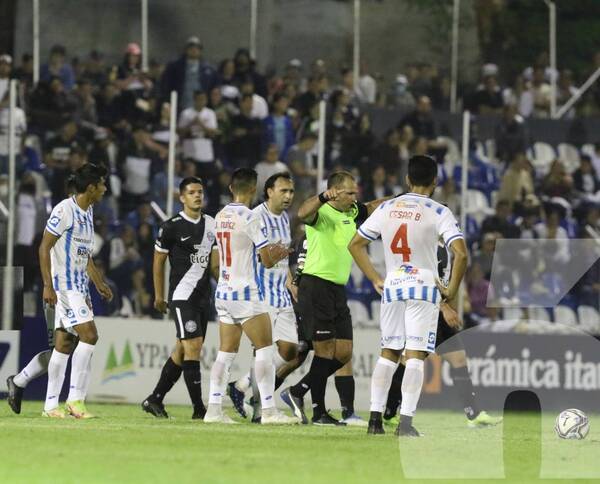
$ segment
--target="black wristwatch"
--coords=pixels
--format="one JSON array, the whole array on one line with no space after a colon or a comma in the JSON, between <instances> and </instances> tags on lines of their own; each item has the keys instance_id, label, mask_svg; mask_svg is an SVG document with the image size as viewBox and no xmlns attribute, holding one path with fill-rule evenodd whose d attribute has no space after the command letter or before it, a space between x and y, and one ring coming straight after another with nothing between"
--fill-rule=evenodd
<instances>
[{"instance_id":1,"label":"black wristwatch","mask_svg":"<svg viewBox=\"0 0 600 484\"><path fill-rule=\"evenodd\" d=\"M319 201L323 204L327 203L330 200L323 194L326 192L323 192L318 195L318 197Z\"/></svg>"}]
</instances>

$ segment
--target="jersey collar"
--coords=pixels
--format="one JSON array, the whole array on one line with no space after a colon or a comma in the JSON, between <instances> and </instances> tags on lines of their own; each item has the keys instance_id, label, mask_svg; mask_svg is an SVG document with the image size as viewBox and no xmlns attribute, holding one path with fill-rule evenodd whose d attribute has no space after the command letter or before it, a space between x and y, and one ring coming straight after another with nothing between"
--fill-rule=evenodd
<instances>
[{"instance_id":1,"label":"jersey collar","mask_svg":"<svg viewBox=\"0 0 600 484\"><path fill-rule=\"evenodd\" d=\"M411 192L409 192L402 195L412 196L415 196L425 198L431 198L425 195L419 194L418 194Z\"/></svg>"},{"instance_id":2,"label":"jersey collar","mask_svg":"<svg viewBox=\"0 0 600 484\"><path fill-rule=\"evenodd\" d=\"M200 222L202 219L202 213L198 219L194 219L186 215L184 211L180 211L179 214L181 217L189 222L196 224Z\"/></svg>"}]
</instances>

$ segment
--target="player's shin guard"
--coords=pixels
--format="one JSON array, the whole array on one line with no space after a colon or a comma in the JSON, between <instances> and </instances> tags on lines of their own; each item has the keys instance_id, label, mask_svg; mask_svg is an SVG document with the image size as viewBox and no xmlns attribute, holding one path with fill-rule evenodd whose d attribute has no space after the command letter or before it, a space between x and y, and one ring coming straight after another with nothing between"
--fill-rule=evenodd
<instances>
[{"instance_id":1,"label":"player's shin guard","mask_svg":"<svg viewBox=\"0 0 600 484\"><path fill-rule=\"evenodd\" d=\"M450 373L455 386L459 394L466 415L469 420L474 420L481 411L477 404L471 379L467 367L465 367L451 368Z\"/></svg>"},{"instance_id":2,"label":"player's shin guard","mask_svg":"<svg viewBox=\"0 0 600 484\"><path fill-rule=\"evenodd\" d=\"M397 364L380 356L373 371L371 382L371 399L370 412L383 412L387 399L388 393Z\"/></svg>"},{"instance_id":3,"label":"player's shin guard","mask_svg":"<svg viewBox=\"0 0 600 484\"><path fill-rule=\"evenodd\" d=\"M71 372L70 390L67 401L77 401L85 399L85 387L87 376L91 368L90 363L94 350L94 345L88 344L80 341L73 353Z\"/></svg>"},{"instance_id":4,"label":"player's shin guard","mask_svg":"<svg viewBox=\"0 0 600 484\"><path fill-rule=\"evenodd\" d=\"M264 410L275 406L274 398L273 397L275 380L275 367L273 363L273 346L268 346L263 348L256 350L255 363L254 367L256 380L260 395L262 409Z\"/></svg>"},{"instance_id":5,"label":"player's shin guard","mask_svg":"<svg viewBox=\"0 0 600 484\"><path fill-rule=\"evenodd\" d=\"M204 406L202 400L201 377L200 362L196 360L184 360L182 366L184 378L189 395L194 408L201 408Z\"/></svg>"},{"instance_id":6,"label":"player's shin guard","mask_svg":"<svg viewBox=\"0 0 600 484\"><path fill-rule=\"evenodd\" d=\"M421 391L424 378L424 361L416 358L411 358L406 361L406 368L402 384L402 401L400 411L401 416L413 417L415 413Z\"/></svg>"},{"instance_id":7,"label":"player's shin guard","mask_svg":"<svg viewBox=\"0 0 600 484\"><path fill-rule=\"evenodd\" d=\"M222 403L222 398L225 392L225 388L229 377L229 373L231 365L237 353L231 353L219 351L216 359L212 366L210 378L210 384L209 405L215 405L220 407Z\"/></svg>"},{"instance_id":8,"label":"player's shin guard","mask_svg":"<svg viewBox=\"0 0 600 484\"><path fill-rule=\"evenodd\" d=\"M24 388L33 380L44 374L48 371L48 367L52 352L52 350L45 350L35 355L22 371L14 377L14 382L19 388Z\"/></svg>"},{"instance_id":9,"label":"player's shin guard","mask_svg":"<svg viewBox=\"0 0 600 484\"><path fill-rule=\"evenodd\" d=\"M69 355L53 350L48 367L48 383L44 411L48 412L58 407L60 394L64 381Z\"/></svg>"}]
</instances>

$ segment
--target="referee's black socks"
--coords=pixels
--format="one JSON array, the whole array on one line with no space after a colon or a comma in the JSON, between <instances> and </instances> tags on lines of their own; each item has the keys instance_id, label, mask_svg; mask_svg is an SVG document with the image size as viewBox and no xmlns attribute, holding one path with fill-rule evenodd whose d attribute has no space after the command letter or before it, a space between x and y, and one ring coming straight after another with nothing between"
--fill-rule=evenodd
<instances>
[{"instance_id":1,"label":"referee's black socks","mask_svg":"<svg viewBox=\"0 0 600 484\"><path fill-rule=\"evenodd\" d=\"M345 419L354 414L355 385L355 381L353 376L335 376L335 384L340 400L342 411L342 419Z\"/></svg>"},{"instance_id":2,"label":"referee's black socks","mask_svg":"<svg viewBox=\"0 0 600 484\"><path fill-rule=\"evenodd\" d=\"M184 378L192 404L193 404L194 408L203 408L201 382L200 362L196 360L185 360L182 365Z\"/></svg>"},{"instance_id":3,"label":"referee's black socks","mask_svg":"<svg viewBox=\"0 0 600 484\"><path fill-rule=\"evenodd\" d=\"M326 412L325 401L325 392L328 377L334 373L344 365L336 359L327 359L315 355L313 359L309 373L310 377L309 381L313 406L313 419L317 419Z\"/></svg>"},{"instance_id":4,"label":"referee's black socks","mask_svg":"<svg viewBox=\"0 0 600 484\"><path fill-rule=\"evenodd\" d=\"M159 380L151 396L156 401L162 403L164 397L171 389L181 376L182 371L182 367L175 364L173 360L169 357L163 366Z\"/></svg>"}]
</instances>

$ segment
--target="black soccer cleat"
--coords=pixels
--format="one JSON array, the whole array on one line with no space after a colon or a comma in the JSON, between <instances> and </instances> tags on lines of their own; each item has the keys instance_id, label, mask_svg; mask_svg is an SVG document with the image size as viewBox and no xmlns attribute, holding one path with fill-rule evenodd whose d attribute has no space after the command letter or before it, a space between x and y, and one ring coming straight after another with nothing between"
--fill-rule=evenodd
<instances>
[{"instance_id":1,"label":"black soccer cleat","mask_svg":"<svg viewBox=\"0 0 600 484\"><path fill-rule=\"evenodd\" d=\"M205 406L204 405L198 406L194 406L194 409L192 417L193 420L198 419L203 420L207 410ZM164 412L164 408L163 406L163 410Z\"/></svg>"},{"instance_id":2,"label":"black soccer cleat","mask_svg":"<svg viewBox=\"0 0 600 484\"><path fill-rule=\"evenodd\" d=\"M20 414L21 410L21 406L24 389L18 386L14 382L14 375L8 377L6 381L8 390L8 395L7 400L8 404L15 414Z\"/></svg>"},{"instance_id":3,"label":"black soccer cleat","mask_svg":"<svg viewBox=\"0 0 600 484\"><path fill-rule=\"evenodd\" d=\"M383 426L382 420L370 419L368 423L368 425L367 434L378 435L385 434L385 432Z\"/></svg>"},{"instance_id":4,"label":"black soccer cleat","mask_svg":"<svg viewBox=\"0 0 600 484\"><path fill-rule=\"evenodd\" d=\"M260 416L253 416L251 423L257 424L261 424L262 420L262 417Z\"/></svg>"},{"instance_id":5,"label":"black soccer cleat","mask_svg":"<svg viewBox=\"0 0 600 484\"><path fill-rule=\"evenodd\" d=\"M400 424L397 428L395 432L395 435L401 437L399 436L410 437L421 437L421 435L412 425L408 426Z\"/></svg>"},{"instance_id":6,"label":"black soccer cleat","mask_svg":"<svg viewBox=\"0 0 600 484\"><path fill-rule=\"evenodd\" d=\"M326 426L346 426L346 423L340 421L336 419L327 412L325 412L315 419L314 416L311 423L315 425Z\"/></svg>"},{"instance_id":7,"label":"black soccer cleat","mask_svg":"<svg viewBox=\"0 0 600 484\"><path fill-rule=\"evenodd\" d=\"M230 382L227 387L227 392L232 402L235 409L240 416L244 418L248 418L246 412L244 408L244 399L245 393L237 389L234 382Z\"/></svg>"},{"instance_id":8,"label":"black soccer cleat","mask_svg":"<svg viewBox=\"0 0 600 484\"><path fill-rule=\"evenodd\" d=\"M280 397L285 404L290 408L295 416L299 419L302 424L308 424L308 419L304 411L304 403L303 398L299 397L295 397L291 392L291 387L287 387L287 388L280 392Z\"/></svg>"},{"instance_id":9,"label":"black soccer cleat","mask_svg":"<svg viewBox=\"0 0 600 484\"><path fill-rule=\"evenodd\" d=\"M164 406L162 403L155 400L149 397L143 401L142 405L142 409L146 412L151 414L157 418L169 418Z\"/></svg>"}]
</instances>

